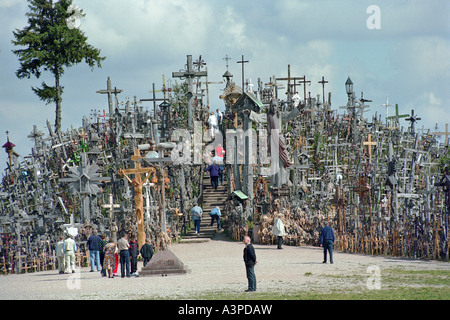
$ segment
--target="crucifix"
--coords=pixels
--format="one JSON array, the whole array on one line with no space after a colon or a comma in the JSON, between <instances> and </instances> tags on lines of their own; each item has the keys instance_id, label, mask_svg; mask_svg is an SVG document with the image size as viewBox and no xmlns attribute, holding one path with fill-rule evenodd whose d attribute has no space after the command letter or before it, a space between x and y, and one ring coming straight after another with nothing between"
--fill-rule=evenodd
<instances>
[{"instance_id":1,"label":"crucifix","mask_svg":"<svg viewBox=\"0 0 450 320\"><path fill-rule=\"evenodd\" d=\"M431 134L436 135L445 135L445 146L448 146L448 140L449 140L448 138L450 134L450 132L448 130L448 123L446 123L445 126L445 132L435 132Z\"/></svg>"},{"instance_id":2,"label":"crucifix","mask_svg":"<svg viewBox=\"0 0 450 320\"><path fill-rule=\"evenodd\" d=\"M194 71L192 59L192 55L187 55L187 59L186 70L178 72L172 72L172 78L186 78L187 85L187 89L188 107L188 128L193 130L193 113L192 106L194 93L193 95L193 78L197 77L198 78L203 76L207 77L207 71Z\"/></svg>"},{"instance_id":3,"label":"crucifix","mask_svg":"<svg viewBox=\"0 0 450 320\"><path fill-rule=\"evenodd\" d=\"M133 155L131 159L134 163L134 169L119 169L118 172L119 175L123 175L134 188L135 197L135 205L137 224L137 238L139 247L140 249L144 243L145 245L145 238L146 238L144 225L143 204L143 186L152 174L156 174L156 169L152 167L141 167L141 162L143 157L140 154L140 150L136 148ZM147 174L143 180L141 174ZM129 175L134 175L133 179L130 178Z\"/></svg>"},{"instance_id":4,"label":"crucifix","mask_svg":"<svg viewBox=\"0 0 450 320\"><path fill-rule=\"evenodd\" d=\"M242 92L244 92L244 64L249 62L248 60L244 60L244 56L242 54L242 57L240 61L237 61L237 63L241 63L242 65Z\"/></svg>"},{"instance_id":5,"label":"crucifix","mask_svg":"<svg viewBox=\"0 0 450 320\"><path fill-rule=\"evenodd\" d=\"M117 94L122 92L123 90L115 88L113 90L111 86L111 81L109 76L108 75L107 82L107 88L106 90L102 90L96 91L96 93L103 94L107 94L108 96L108 101L109 111L110 117L114 112L112 94L118 95Z\"/></svg>"},{"instance_id":6,"label":"crucifix","mask_svg":"<svg viewBox=\"0 0 450 320\"><path fill-rule=\"evenodd\" d=\"M363 142L363 145L368 147L369 155L369 161L372 162L372 146L376 146L377 144L376 142L371 140L371 134L368 134L368 140Z\"/></svg>"},{"instance_id":7,"label":"crucifix","mask_svg":"<svg viewBox=\"0 0 450 320\"><path fill-rule=\"evenodd\" d=\"M155 82L154 84L153 82L152 87L153 98L141 99L140 98L140 102L147 101L153 101L153 116L155 120L157 115L156 110L156 101L165 101L167 100L165 96L164 97L165 98L156 98L155 95L156 92L160 92L164 90L155 90ZM163 86L163 89L165 89L165 83ZM165 95L165 91L164 94Z\"/></svg>"}]
</instances>

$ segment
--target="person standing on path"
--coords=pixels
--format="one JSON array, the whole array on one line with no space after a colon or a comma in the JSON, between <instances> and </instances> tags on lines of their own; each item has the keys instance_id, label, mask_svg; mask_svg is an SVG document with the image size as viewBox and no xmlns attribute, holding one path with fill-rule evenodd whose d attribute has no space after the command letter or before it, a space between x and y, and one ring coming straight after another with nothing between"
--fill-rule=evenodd
<instances>
[{"instance_id":1,"label":"person standing on path","mask_svg":"<svg viewBox=\"0 0 450 320\"><path fill-rule=\"evenodd\" d=\"M131 277L130 272L130 253L129 248L130 246L127 239L127 235L125 234L124 234L121 239L118 240L117 244L119 252L120 257L121 271L121 277L124 278L125 276L125 272L126 270L126 275L127 277Z\"/></svg>"},{"instance_id":2,"label":"person standing on path","mask_svg":"<svg viewBox=\"0 0 450 320\"><path fill-rule=\"evenodd\" d=\"M58 263L59 274L64 274L65 268L65 263L64 244L64 238L65 237L61 236L59 241L56 246L56 250Z\"/></svg>"},{"instance_id":3,"label":"person standing on path","mask_svg":"<svg viewBox=\"0 0 450 320\"><path fill-rule=\"evenodd\" d=\"M146 265L151 259L153 255L153 249L150 243L150 239L146 239L146 243L141 247L140 252L141 255L143 259L143 267L147 266Z\"/></svg>"},{"instance_id":4,"label":"person standing on path","mask_svg":"<svg viewBox=\"0 0 450 320\"><path fill-rule=\"evenodd\" d=\"M248 281L248 288L245 292L251 292L256 291L256 279L254 271L254 267L257 263L255 251L253 246L250 242L250 237L246 236L245 235L243 241L245 245L245 247L243 252L243 256L246 269L246 273Z\"/></svg>"},{"instance_id":5,"label":"person standing on path","mask_svg":"<svg viewBox=\"0 0 450 320\"><path fill-rule=\"evenodd\" d=\"M131 275L136 276L137 276L137 261L139 253L139 246L137 241L136 241L134 236L132 236L129 243L130 247L129 246L131 265Z\"/></svg>"},{"instance_id":6,"label":"person standing on path","mask_svg":"<svg viewBox=\"0 0 450 320\"><path fill-rule=\"evenodd\" d=\"M273 233L277 238L277 249L282 249L283 236L285 236L286 235L285 226L281 218L282 218L282 214L280 213L278 213L277 217L274 222Z\"/></svg>"},{"instance_id":7,"label":"person standing on path","mask_svg":"<svg viewBox=\"0 0 450 320\"><path fill-rule=\"evenodd\" d=\"M328 226L328 222L324 220L324 226L321 231L320 234L320 246L323 246L324 254L324 258L323 263L327 263L327 251L329 252L330 260L330 264L333 264L333 245L335 240L334 233L332 228Z\"/></svg>"},{"instance_id":8,"label":"person standing on path","mask_svg":"<svg viewBox=\"0 0 450 320\"><path fill-rule=\"evenodd\" d=\"M91 235L87 241L88 251L89 249L90 261L90 265L91 269L90 272L94 272L94 264L96 267L97 271L101 272L100 262L100 258L99 243L101 242L101 238L97 235L97 230L93 230Z\"/></svg>"},{"instance_id":9,"label":"person standing on path","mask_svg":"<svg viewBox=\"0 0 450 320\"><path fill-rule=\"evenodd\" d=\"M75 252L77 252L77 247L76 242L72 239L73 235L69 235L69 236L64 242L65 265L65 273L75 273Z\"/></svg>"},{"instance_id":10,"label":"person standing on path","mask_svg":"<svg viewBox=\"0 0 450 320\"><path fill-rule=\"evenodd\" d=\"M194 222L195 231L198 236L200 235L200 226L202 218L203 211L201 207L196 204L195 205L192 209L192 219Z\"/></svg>"},{"instance_id":11,"label":"person standing on path","mask_svg":"<svg viewBox=\"0 0 450 320\"><path fill-rule=\"evenodd\" d=\"M220 171L220 167L216 164L216 161L212 161L214 162L206 168L204 172L209 171L210 173L211 183L212 189L213 187L216 191L217 190Z\"/></svg>"},{"instance_id":12,"label":"person standing on path","mask_svg":"<svg viewBox=\"0 0 450 320\"><path fill-rule=\"evenodd\" d=\"M114 278L114 274L113 273L115 266L115 254L117 250L117 246L115 242L111 241L111 242L107 243L104 248L105 254L103 262L103 267L107 270L108 276L108 278Z\"/></svg>"}]
</instances>

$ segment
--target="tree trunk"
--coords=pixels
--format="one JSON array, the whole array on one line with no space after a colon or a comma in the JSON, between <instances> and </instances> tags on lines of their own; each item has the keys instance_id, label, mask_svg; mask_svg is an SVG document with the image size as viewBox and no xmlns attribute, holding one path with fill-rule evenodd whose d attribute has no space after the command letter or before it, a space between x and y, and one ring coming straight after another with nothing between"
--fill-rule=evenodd
<instances>
[{"instance_id":1,"label":"tree trunk","mask_svg":"<svg viewBox=\"0 0 450 320\"><path fill-rule=\"evenodd\" d=\"M56 109L55 114L56 112L55 123L55 133L60 132L61 130L61 117L62 119L61 113L62 113L61 109L61 105L62 99L61 95L60 76L59 69L56 65L55 67L54 76L55 76L55 80L56 94L57 92L55 104L56 102Z\"/></svg>"}]
</instances>

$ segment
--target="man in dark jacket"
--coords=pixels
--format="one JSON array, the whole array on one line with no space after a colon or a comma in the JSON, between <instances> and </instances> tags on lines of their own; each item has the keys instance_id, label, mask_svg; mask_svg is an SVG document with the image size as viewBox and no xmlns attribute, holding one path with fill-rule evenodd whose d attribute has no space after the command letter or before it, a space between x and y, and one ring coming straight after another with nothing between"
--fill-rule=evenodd
<instances>
[{"instance_id":1,"label":"man in dark jacket","mask_svg":"<svg viewBox=\"0 0 450 320\"><path fill-rule=\"evenodd\" d=\"M130 241L129 244L130 245L129 249L130 253L131 271L131 275L136 276L137 276L136 271L137 273L137 260L139 253L139 246L137 241L136 241L134 236L132 236Z\"/></svg>"},{"instance_id":2,"label":"man in dark jacket","mask_svg":"<svg viewBox=\"0 0 450 320\"><path fill-rule=\"evenodd\" d=\"M153 255L153 249L150 243L149 239L146 239L146 243L141 247L140 252L141 255L143 259L143 266L145 267L146 265L151 259Z\"/></svg>"},{"instance_id":3,"label":"man in dark jacket","mask_svg":"<svg viewBox=\"0 0 450 320\"><path fill-rule=\"evenodd\" d=\"M215 161L205 169L205 172L208 171L210 172L211 184L212 188L216 189L217 191L220 168L216 163Z\"/></svg>"},{"instance_id":4,"label":"man in dark jacket","mask_svg":"<svg viewBox=\"0 0 450 320\"><path fill-rule=\"evenodd\" d=\"M324 259L323 263L327 263L327 251L329 252L330 258L330 263L333 264L333 249L334 239L335 241L334 233L332 228L328 226L328 222L324 220L324 226L321 231L320 234L320 246L323 246L324 252Z\"/></svg>"},{"instance_id":5,"label":"man in dark jacket","mask_svg":"<svg viewBox=\"0 0 450 320\"><path fill-rule=\"evenodd\" d=\"M90 257L90 265L91 269L90 272L94 272L94 266L96 266L97 270L97 271L101 272L100 259L100 252L99 243L100 243L102 239L97 235L97 230L92 230L92 234L87 241L87 246L89 251Z\"/></svg>"},{"instance_id":6,"label":"man in dark jacket","mask_svg":"<svg viewBox=\"0 0 450 320\"><path fill-rule=\"evenodd\" d=\"M246 273L248 281L248 289L244 291L249 292L256 291L256 279L254 271L254 267L257 263L255 251L253 246L250 242L250 237L246 236L245 236L243 240L245 247L243 252L243 256L245 264L246 269Z\"/></svg>"}]
</instances>

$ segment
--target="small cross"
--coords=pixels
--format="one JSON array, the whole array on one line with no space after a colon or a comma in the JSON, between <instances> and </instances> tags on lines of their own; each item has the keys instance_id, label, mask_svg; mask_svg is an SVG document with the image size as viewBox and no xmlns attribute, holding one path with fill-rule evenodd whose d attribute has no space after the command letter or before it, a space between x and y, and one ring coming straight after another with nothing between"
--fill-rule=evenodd
<instances>
[{"instance_id":1,"label":"small cross","mask_svg":"<svg viewBox=\"0 0 450 320\"><path fill-rule=\"evenodd\" d=\"M228 61L231 60L230 56L229 58L227 54L225 58L222 59L225 60L226 60L226 64L227 72L229 67Z\"/></svg>"},{"instance_id":2,"label":"small cross","mask_svg":"<svg viewBox=\"0 0 450 320\"><path fill-rule=\"evenodd\" d=\"M371 162L372 154L372 146L376 146L377 144L376 142L371 140L371 134L368 134L368 140L362 143L366 146L368 146L369 154L369 159Z\"/></svg>"}]
</instances>

